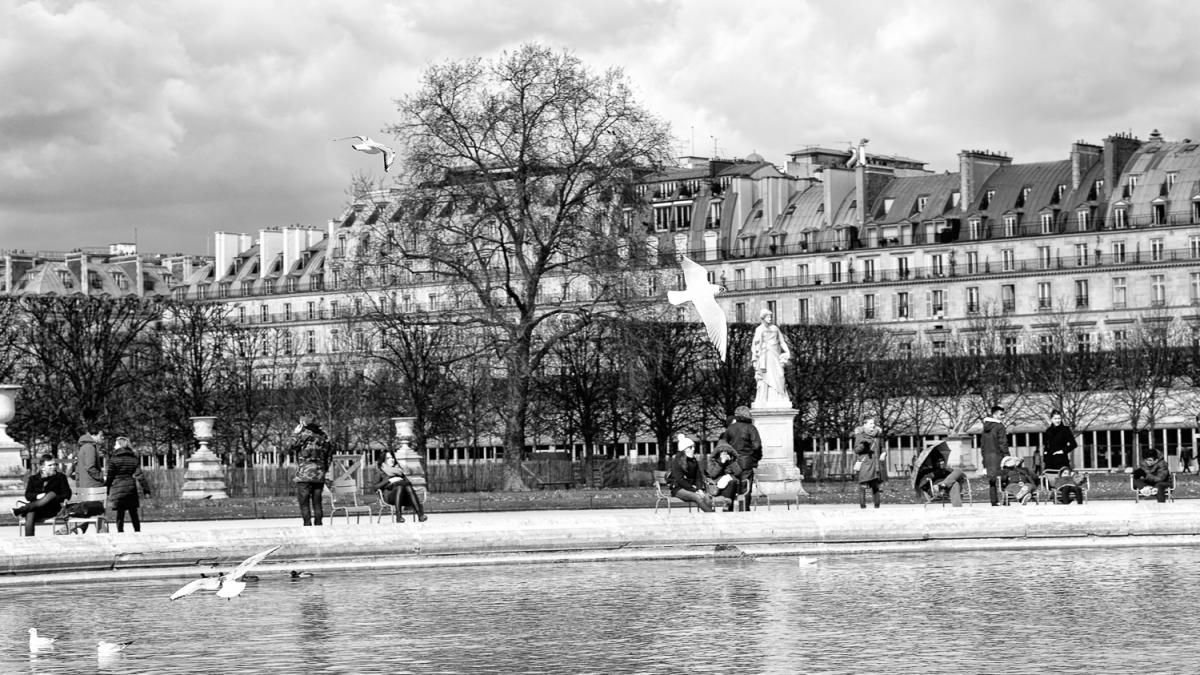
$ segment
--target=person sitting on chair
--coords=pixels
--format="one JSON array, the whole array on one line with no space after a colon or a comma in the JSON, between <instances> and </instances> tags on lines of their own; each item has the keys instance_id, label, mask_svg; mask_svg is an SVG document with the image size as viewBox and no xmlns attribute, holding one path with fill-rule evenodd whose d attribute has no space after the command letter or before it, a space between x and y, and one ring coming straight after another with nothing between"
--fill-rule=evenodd
<instances>
[{"instance_id":1,"label":"person sitting on chair","mask_svg":"<svg viewBox=\"0 0 1200 675\"><path fill-rule=\"evenodd\" d=\"M1069 504L1073 500L1078 504L1082 505L1084 501L1084 496L1082 488L1078 484L1075 473L1071 468L1064 468L1053 481L1052 486L1054 490L1056 501L1062 504Z\"/></svg>"},{"instance_id":2,"label":"person sitting on chair","mask_svg":"<svg viewBox=\"0 0 1200 675\"><path fill-rule=\"evenodd\" d=\"M39 471L29 477L25 493L26 502L12 509L13 515L19 518L25 515L25 536L34 536L36 520L54 517L61 511L63 503L71 498L72 492L66 476L59 471L57 460L50 455L42 455Z\"/></svg>"},{"instance_id":3,"label":"person sitting on chair","mask_svg":"<svg viewBox=\"0 0 1200 675\"><path fill-rule=\"evenodd\" d=\"M1132 473L1135 489L1139 490L1143 497L1156 496L1158 502L1165 503L1167 498L1167 490L1171 484L1171 475L1166 463L1154 448L1147 448L1143 454L1143 465L1135 469L1130 469L1126 471Z\"/></svg>"},{"instance_id":4,"label":"person sitting on chair","mask_svg":"<svg viewBox=\"0 0 1200 675\"><path fill-rule=\"evenodd\" d=\"M1003 458L1001 462L1001 474L999 478L1002 490L1015 483L1021 485L1015 497L1021 504L1026 504L1034 494L1036 479L1032 472L1024 467L1022 458L1010 455Z\"/></svg>"},{"instance_id":5,"label":"person sitting on chair","mask_svg":"<svg viewBox=\"0 0 1200 675\"><path fill-rule=\"evenodd\" d=\"M741 483L739 478L740 468L736 453L730 445L723 441L718 441L713 455L710 456L708 471L708 475L716 481L716 494L726 499L725 511L733 511L737 495L740 491Z\"/></svg>"},{"instance_id":6,"label":"person sitting on chair","mask_svg":"<svg viewBox=\"0 0 1200 675\"><path fill-rule=\"evenodd\" d=\"M950 496L951 487L957 483L961 491L965 487L966 477L962 469L948 469L945 457L938 457L933 466L925 470L925 475L929 477L932 482L926 492L926 501L945 500ZM925 476L918 476L918 484L922 483Z\"/></svg>"},{"instance_id":7,"label":"person sitting on chair","mask_svg":"<svg viewBox=\"0 0 1200 675\"><path fill-rule=\"evenodd\" d=\"M409 506L417 515L418 522L424 522L428 519L424 512L423 507L412 483L404 473L395 456L394 451L386 451L377 466L378 471L377 480L369 489L374 490L381 490L384 500L395 507L398 522L404 522L402 511L404 505Z\"/></svg>"},{"instance_id":8,"label":"person sitting on chair","mask_svg":"<svg viewBox=\"0 0 1200 675\"><path fill-rule=\"evenodd\" d=\"M672 495L684 501L696 504L703 512L713 512L712 504L702 483L698 461L694 458L695 444L690 438L680 434L678 438L678 451L671 460L667 481Z\"/></svg>"}]
</instances>

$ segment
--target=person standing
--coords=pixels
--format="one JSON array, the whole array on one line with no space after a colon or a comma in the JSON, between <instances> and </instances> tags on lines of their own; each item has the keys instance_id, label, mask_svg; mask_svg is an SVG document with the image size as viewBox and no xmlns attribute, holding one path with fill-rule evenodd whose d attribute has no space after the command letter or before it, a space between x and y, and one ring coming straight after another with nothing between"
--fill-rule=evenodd
<instances>
[{"instance_id":1,"label":"person standing","mask_svg":"<svg viewBox=\"0 0 1200 675\"><path fill-rule=\"evenodd\" d=\"M1193 457L1193 452L1191 447L1187 445L1180 446L1180 457L1181 473L1191 473L1190 467Z\"/></svg>"},{"instance_id":2,"label":"person standing","mask_svg":"<svg viewBox=\"0 0 1200 675\"><path fill-rule=\"evenodd\" d=\"M1071 467L1071 452L1078 446L1071 428L1064 424L1062 412L1056 409L1051 412L1050 425L1043 434L1045 472L1059 473L1063 469Z\"/></svg>"},{"instance_id":3,"label":"person standing","mask_svg":"<svg viewBox=\"0 0 1200 675\"><path fill-rule=\"evenodd\" d=\"M704 512L713 512L712 502L707 494L702 480L699 464L695 457L695 442L680 433L678 440L678 452L673 456L667 480L672 496L686 502L694 503Z\"/></svg>"},{"instance_id":4,"label":"person standing","mask_svg":"<svg viewBox=\"0 0 1200 675\"><path fill-rule=\"evenodd\" d=\"M63 503L70 499L72 492L66 476L59 471L58 461L50 455L42 455L39 471L29 477L25 492L26 503L12 509L13 515L19 518L25 515L25 536L34 537L36 520L55 517L62 509Z\"/></svg>"},{"instance_id":5,"label":"person standing","mask_svg":"<svg viewBox=\"0 0 1200 675\"><path fill-rule=\"evenodd\" d=\"M102 431L94 431L82 435L78 440L78 446L75 463L72 469L70 477L74 479L76 488L81 491L88 489L103 487L105 482L100 449L104 441L104 435ZM95 424L88 424L89 429L95 428Z\"/></svg>"},{"instance_id":6,"label":"person standing","mask_svg":"<svg viewBox=\"0 0 1200 675\"><path fill-rule=\"evenodd\" d=\"M881 504L880 487L884 478L882 466L883 456L883 439L882 430L877 426L873 417L866 417L861 427L854 429L854 450L858 458L856 462L856 477L859 484L860 508L866 509L866 490L871 489L874 507L879 509Z\"/></svg>"},{"instance_id":7,"label":"person standing","mask_svg":"<svg viewBox=\"0 0 1200 675\"><path fill-rule=\"evenodd\" d=\"M1001 418L1006 409L1001 406L995 405L991 407L990 415L983 419L983 430L980 441L982 458L989 485L989 496L992 507L1000 504L999 493L1002 488L1000 484L1002 476L1003 459L1009 456L1006 427Z\"/></svg>"},{"instance_id":8,"label":"person standing","mask_svg":"<svg viewBox=\"0 0 1200 675\"><path fill-rule=\"evenodd\" d=\"M326 433L306 416L301 416L299 424L294 432L296 437L291 447L296 456L297 472L294 479L303 526L322 526L323 514L322 497L331 458L331 453Z\"/></svg>"},{"instance_id":9,"label":"person standing","mask_svg":"<svg viewBox=\"0 0 1200 675\"><path fill-rule=\"evenodd\" d=\"M114 440L114 451L108 462L105 484L108 489L108 497L111 507L115 511L117 532L123 532L125 515L128 514L134 532L140 532L140 519L139 514L140 502L139 493L149 496L150 492L145 481L140 460L131 446L128 437L120 436Z\"/></svg>"},{"instance_id":10,"label":"person standing","mask_svg":"<svg viewBox=\"0 0 1200 675\"><path fill-rule=\"evenodd\" d=\"M754 425L751 410L746 406L738 406L735 410L733 420L717 440L723 441L731 447L737 458L737 469L733 475L741 481L751 482L755 470L762 458L762 444L760 434ZM744 507L749 511L752 501L751 488L746 488Z\"/></svg>"}]
</instances>

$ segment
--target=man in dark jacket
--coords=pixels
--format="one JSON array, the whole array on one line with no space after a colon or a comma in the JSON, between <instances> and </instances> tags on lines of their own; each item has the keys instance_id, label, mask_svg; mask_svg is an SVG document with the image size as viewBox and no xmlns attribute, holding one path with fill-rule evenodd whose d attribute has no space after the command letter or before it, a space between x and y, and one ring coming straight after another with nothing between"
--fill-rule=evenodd
<instances>
[{"instance_id":1,"label":"man in dark jacket","mask_svg":"<svg viewBox=\"0 0 1200 675\"><path fill-rule=\"evenodd\" d=\"M13 515L19 518L28 515L25 519L25 536L34 536L36 520L54 517L61 511L62 504L71 497L72 492L66 477L59 471L57 460L49 455L44 455L42 459L39 471L29 477L25 493L26 503L12 509Z\"/></svg>"},{"instance_id":2,"label":"man in dark jacket","mask_svg":"<svg viewBox=\"0 0 1200 675\"><path fill-rule=\"evenodd\" d=\"M105 482L105 478L102 468L101 451L104 441L104 434L100 431L95 431L84 434L79 438L75 464L71 476L75 480L76 488L80 490L103 487ZM89 425L89 430L95 425Z\"/></svg>"},{"instance_id":3,"label":"man in dark jacket","mask_svg":"<svg viewBox=\"0 0 1200 675\"><path fill-rule=\"evenodd\" d=\"M719 439L732 447L737 456L741 473L739 477L746 478L757 466L762 457L762 444L760 435L754 426L750 409L746 406L738 406L734 414L734 420L721 435Z\"/></svg>"},{"instance_id":4,"label":"man in dark jacket","mask_svg":"<svg viewBox=\"0 0 1200 675\"><path fill-rule=\"evenodd\" d=\"M702 511L709 512L713 511L712 503L706 492L702 479L698 462L694 457L695 445L692 440L681 434L678 439L679 450L671 460L668 482L672 495L684 501L696 504Z\"/></svg>"},{"instance_id":5,"label":"man in dark jacket","mask_svg":"<svg viewBox=\"0 0 1200 675\"><path fill-rule=\"evenodd\" d=\"M307 415L302 415L295 431L296 436L290 450L296 454L297 473L294 479L303 526L322 525L323 515L322 496L333 452L326 434L316 423L310 422Z\"/></svg>"},{"instance_id":6,"label":"man in dark jacket","mask_svg":"<svg viewBox=\"0 0 1200 675\"><path fill-rule=\"evenodd\" d=\"M1071 428L1063 423L1063 415L1061 411L1055 410L1051 413L1050 425L1043 433L1045 471L1056 473L1071 466L1071 454L1078 444Z\"/></svg>"},{"instance_id":7,"label":"man in dark jacket","mask_svg":"<svg viewBox=\"0 0 1200 675\"><path fill-rule=\"evenodd\" d=\"M1171 484L1171 474L1165 461L1159 457L1158 451L1150 447L1143 452L1143 465L1132 471L1134 482L1134 488L1139 490L1147 497L1154 493L1158 502L1163 503L1167 500L1167 490Z\"/></svg>"},{"instance_id":8,"label":"man in dark jacket","mask_svg":"<svg viewBox=\"0 0 1200 675\"><path fill-rule=\"evenodd\" d=\"M983 419L983 431L980 441L982 458L989 482L989 495L992 506L999 506L999 497L1002 462L1004 458L1009 456L1009 450L1007 440L1007 432L1004 424L1000 419L1005 410L1002 406L996 405L991 408L991 414Z\"/></svg>"}]
</instances>

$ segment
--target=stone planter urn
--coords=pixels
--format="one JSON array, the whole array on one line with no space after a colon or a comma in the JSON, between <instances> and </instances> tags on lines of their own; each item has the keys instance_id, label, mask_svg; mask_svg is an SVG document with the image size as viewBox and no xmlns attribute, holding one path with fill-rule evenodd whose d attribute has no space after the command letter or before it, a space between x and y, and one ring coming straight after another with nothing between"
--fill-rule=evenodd
<instances>
[{"instance_id":1,"label":"stone planter urn","mask_svg":"<svg viewBox=\"0 0 1200 675\"><path fill-rule=\"evenodd\" d=\"M7 425L15 416L16 407L15 402L21 387L17 385L5 384L0 384L0 478L6 478L12 476L19 476L24 473L26 468L22 461L23 445L13 440L7 433Z\"/></svg>"},{"instance_id":2,"label":"stone planter urn","mask_svg":"<svg viewBox=\"0 0 1200 675\"><path fill-rule=\"evenodd\" d=\"M185 481L180 498L187 499L223 499L228 497L224 477L224 472L218 456L211 451L208 444L213 435L213 427L216 417L208 416L190 417L193 425L193 433L199 445L199 449L189 457L186 466Z\"/></svg>"},{"instance_id":3,"label":"stone planter urn","mask_svg":"<svg viewBox=\"0 0 1200 675\"><path fill-rule=\"evenodd\" d=\"M416 417L395 417L391 419L395 428L396 437L399 442L399 447L395 454L398 462L414 487L423 498L427 490L425 471L421 463L419 455L412 447L413 430Z\"/></svg>"}]
</instances>

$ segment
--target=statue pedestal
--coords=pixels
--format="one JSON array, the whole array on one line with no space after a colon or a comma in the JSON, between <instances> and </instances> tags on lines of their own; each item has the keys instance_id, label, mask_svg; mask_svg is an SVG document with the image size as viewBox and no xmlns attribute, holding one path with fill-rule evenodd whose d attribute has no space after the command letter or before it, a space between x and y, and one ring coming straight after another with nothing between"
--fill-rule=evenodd
<instances>
[{"instance_id":1,"label":"statue pedestal","mask_svg":"<svg viewBox=\"0 0 1200 675\"><path fill-rule=\"evenodd\" d=\"M761 438L763 447L763 456L755 472L755 478L759 492L769 496L788 499L808 496L802 485L803 475L795 462L793 421L798 411L790 407L774 408L752 408L752 418Z\"/></svg>"},{"instance_id":2,"label":"statue pedestal","mask_svg":"<svg viewBox=\"0 0 1200 675\"><path fill-rule=\"evenodd\" d=\"M210 416L198 417L190 418L193 423L195 435L200 445L199 450L191 455L186 462L185 482L182 489L181 498L189 500L200 499L223 499L228 497L224 477L224 472L219 457L209 449L208 443L212 436L212 428L216 418Z\"/></svg>"}]
</instances>

